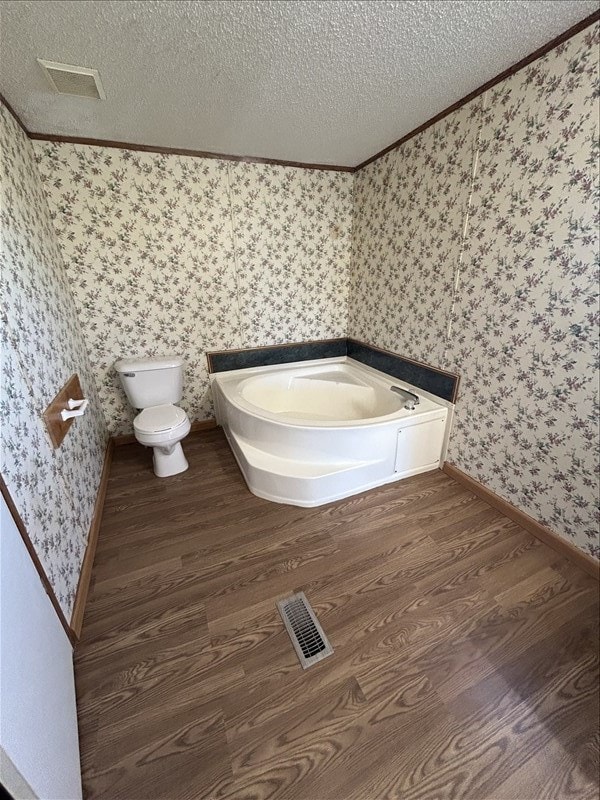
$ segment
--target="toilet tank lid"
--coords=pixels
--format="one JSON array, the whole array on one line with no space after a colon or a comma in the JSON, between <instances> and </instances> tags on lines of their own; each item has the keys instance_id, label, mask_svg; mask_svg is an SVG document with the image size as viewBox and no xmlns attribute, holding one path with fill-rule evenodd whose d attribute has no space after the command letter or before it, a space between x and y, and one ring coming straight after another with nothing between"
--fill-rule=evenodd
<instances>
[{"instance_id":1,"label":"toilet tank lid","mask_svg":"<svg viewBox=\"0 0 600 800\"><path fill-rule=\"evenodd\" d=\"M115 370L119 373L144 371L182 367L184 362L182 358L175 356L165 356L167 357L145 358L125 358L117 360L114 364Z\"/></svg>"}]
</instances>

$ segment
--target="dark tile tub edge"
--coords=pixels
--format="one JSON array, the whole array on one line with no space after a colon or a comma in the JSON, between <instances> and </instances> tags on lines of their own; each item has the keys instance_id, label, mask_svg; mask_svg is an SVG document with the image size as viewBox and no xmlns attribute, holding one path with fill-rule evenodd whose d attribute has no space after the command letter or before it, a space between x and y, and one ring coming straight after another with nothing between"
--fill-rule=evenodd
<instances>
[{"instance_id":1,"label":"dark tile tub edge","mask_svg":"<svg viewBox=\"0 0 600 800\"><path fill-rule=\"evenodd\" d=\"M294 362L336 357L347 356L347 338L334 339L258 347L245 349L207 352L208 369L209 373L213 373L232 370L275 365Z\"/></svg>"},{"instance_id":2,"label":"dark tile tub edge","mask_svg":"<svg viewBox=\"0 0 600 800\"><path fill-rule=\"evenodd\" d=\"M394 353L348 337L347 342L347 356L380 371L411 384L440 398L455 404L459 386L460 377L453 373L433 367L427 364L403 357Z\"/></svg>"},{"instance_id":3,"label":"dark tile tub edge","mask_svg":"<svg viewBox=\"0 0 600 800\"><path fill-rule=\"evenodd\" d=\"M458 375L401 356L397 354L351 338L338 338L333 339L265 346L253 348L206 352L209 373L274 365L327 358L346 356L453 403L456 401L460 379Z\"/></svg>"}]
</instances>

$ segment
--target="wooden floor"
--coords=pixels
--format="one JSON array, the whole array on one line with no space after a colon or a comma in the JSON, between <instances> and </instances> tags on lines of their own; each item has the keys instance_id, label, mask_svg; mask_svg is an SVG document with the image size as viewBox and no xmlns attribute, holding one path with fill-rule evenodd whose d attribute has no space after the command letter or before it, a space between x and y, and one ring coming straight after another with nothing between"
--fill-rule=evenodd
<instances>
[{"instance_id":1,"label":"wooden floor","mask_svg":"<svg viewBox=\"0 0 600 800\"><path fill-rule=\"evenodd\" d=\"M87 798L144 798L340 800L475 798L532 800L598 798L598 584L440 472L436 471L316 509L301 509L260 500L248 492L220 430L186 438L189 472L167 480L154 477L150 452L135 444L116 449L76 669L84 791ZM303 673L276 610L275 600L298 588L306 592L336 652Z\"/></svg>"}]
</instances>

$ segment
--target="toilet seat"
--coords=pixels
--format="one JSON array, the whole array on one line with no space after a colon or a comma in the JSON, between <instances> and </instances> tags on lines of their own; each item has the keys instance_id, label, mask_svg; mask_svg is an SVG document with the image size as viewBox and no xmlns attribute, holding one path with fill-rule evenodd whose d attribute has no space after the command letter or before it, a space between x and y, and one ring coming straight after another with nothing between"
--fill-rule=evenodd
<instances>
[{"instance_id":1,"label":"toilet seat","mask_svg":"<svg viewBox=\"0 0 600 800\"><path fill-rule=\"evenodd\" d=\"M165 404L151 407L144 409L134 418L134 431L144 434L175 433L178 427L182 427L189 423L186 412L177 406L170 404Z\"/></svg>"}]
</instances>

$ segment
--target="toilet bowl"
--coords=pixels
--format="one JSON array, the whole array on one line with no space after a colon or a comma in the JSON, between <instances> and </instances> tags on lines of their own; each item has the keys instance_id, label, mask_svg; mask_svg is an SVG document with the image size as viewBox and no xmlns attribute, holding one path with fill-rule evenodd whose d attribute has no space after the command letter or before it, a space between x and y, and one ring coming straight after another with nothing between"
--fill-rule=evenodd
<instances>
[{"instance_id":1,"label":"toilet bowl","mask_svg":"<svg viewBox=\"0 0 600 800\"><path fill-rule=\"evenodd\" d=\"M117 360L114 366L129 401L135 409L142 409L135 418L133 424L135 437L142 445L153 448L154 472L159 477L166 477L178 474L188 469L188 463L183 452L181 441L190 432L191 424L186 412L175 404L182 399L183 381L183 360L176 356L148 358L126 358Z\"/></svg>"},{"instance_id":2,"label":"toilet bowl","mask_svg":"<svg viewBox=\"0 0 600 800\"><path fill-rule=\"evenodd\" d=\"M134 418L134 433L137 441L146 446L153 448L153 460L155 474L159 477L166 477L178 474L188 469L188 462L183 452L181 441L189 433L191 426L190 420L184 410L172 404L166 404L147 408Z\"/></svg>"}]
</instances>

